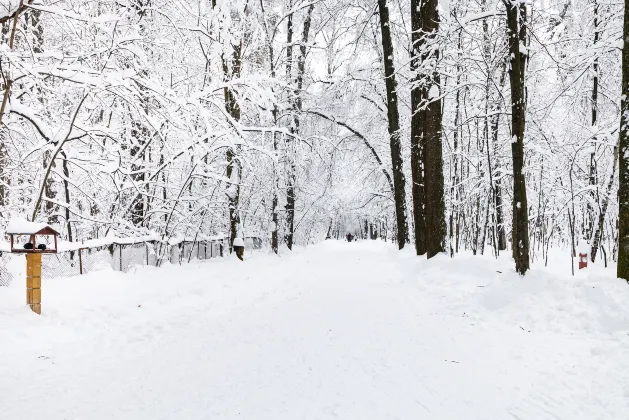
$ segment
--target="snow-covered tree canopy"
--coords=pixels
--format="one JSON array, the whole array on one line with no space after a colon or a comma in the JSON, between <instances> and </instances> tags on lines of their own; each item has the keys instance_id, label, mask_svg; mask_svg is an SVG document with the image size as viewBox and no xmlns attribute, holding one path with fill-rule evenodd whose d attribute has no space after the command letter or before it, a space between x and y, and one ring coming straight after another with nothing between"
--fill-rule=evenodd
<instances>
[{"instance_id":1,"label":"snow-covered tree canopy","mask_svg":"<svg viewBox=\"0 0 629 420\"><path fill-rule=\"evenodd\" d=\"M397 170L405 174L407 208L412 209L411 111L440 103L447 252L469 249L482 253L487 245L496 253L506 248L511 239L513 188L510 63L507 17L512 0L435 1L439 24L436 32L413 31L411 12L418 0L33 0L5 0L0 3L2 34L0 55L3 89L0 147L0 227L16 216L53 224L68 240L92 239L115 233L122 236L156 234L166 237L206 234L256 235L293 246L349 233L393 239L398 233L394 192ZM524 61L526 120L523 145L531 259L543 258L549 246L596 239L606 258L615 258L617 237L616 168L621 73L622 3L608 0L534 0L517 9L527 33L518 46ZM391 116L385 75L387 59L394 69L399 127L393 136L388 130ZM387 9L393 54L383 54L382 12ZM392 168L391 138L399 138L403 166ZM415 87L425 92L416 108L410 94ZM405 216L411 233L416 227L411 211ZM413 42L421 60L412 61Z\"/></svg>"}]
</instances>

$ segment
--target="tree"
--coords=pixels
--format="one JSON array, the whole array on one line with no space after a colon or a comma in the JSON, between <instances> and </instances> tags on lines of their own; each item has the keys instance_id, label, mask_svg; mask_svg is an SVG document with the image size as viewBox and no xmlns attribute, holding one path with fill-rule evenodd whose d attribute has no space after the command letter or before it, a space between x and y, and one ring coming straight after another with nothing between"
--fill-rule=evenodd
<instances>
[{"instance_id":1,"label":"tree","mask_svg":"<svg viewBox=\"0 0 629 420\"><path fill-rule=\"evenodd\" d=\"M528 220L528 208L526 186L524 170L524 146L526 101L525 90L525 73L527 53L526 48L527 35L526 4L518 0L504 0L507 11L507 30L510 58L509 78L511 87L512 131L512 138L511 145L513 165L513 197L512 248L517 272L524 275L529 268L529 243Z\"/></svg>"},{"instance_id":2,"label":"tree","mask_svg":"<svg viewBox=\"0 0 629 420\"><path fill-rule=\"evenodd\" d=\"M422 0L411 0L411 21L412 33L411 38L412 42L411 51L411 71L414 75L411 90L411 153L412 187L415 249L418 256L426 253L426 230L425 207L424 162L424 154L422 138L423 122L425 114L422 110L422 89L421 84L422 78L419 72L421 61L421 46L425 44L421 12Z\"/></svg>"},{"instance_id":3,"label":"tree","mask_svg":"<svg viewBox=\"0 0 629 420\"><path fill-rule=\"evenodd\" d=\"M426 249L427 257L431 258L445 250L446 227L445 222L444 183L442 149L442 110L440 77L437 68L437 63L439 59L439 48L437 42L437 35L439 28L439 17L438 0L429 0L421 2L420 11L421 30L420 34L421 62L430 69L426 73L421 92L421 101L422 107L419 111L419 117L422 128L421 150L423 148L423 160L425 187L424 191L425 199Z\"/></svg>"},{"instance_id":4,"label":"tree","mask_svg":"<svg viewBox=\"0 0 629 420\"><path fill-rule=\"evenodd\" d=\"M618 221L619 225L618 236L618 253L617 276L622 279L629 281L629 0L625 0L623 27L622 71L621 99L620 114L619 147L619 191L618 195L619 205Z\"/></svg>"},{"instance_id":5,"label":"tree","mask_svg":"<svg viewBox=\"0 0 629 420\"><path fill-rule=\"evenodd\" d=\"M395 76L394 53L390 27L389 14L386 0L378 0L381 34L381 40L383 55L387 103L388 129L390 140L390 145L394 186L395 209L397 225L397 241L399 249L402 249L408 241L408 228L406 214L405 180L401 148L398 104L397 93L397 85Z\"/></svg>"}]
</instances>

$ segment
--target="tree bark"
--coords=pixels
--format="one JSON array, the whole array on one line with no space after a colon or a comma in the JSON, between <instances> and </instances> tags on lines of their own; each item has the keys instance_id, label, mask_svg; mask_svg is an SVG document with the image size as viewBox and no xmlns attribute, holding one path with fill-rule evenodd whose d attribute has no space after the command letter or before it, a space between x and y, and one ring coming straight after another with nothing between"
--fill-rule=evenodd
<instances>
[{"instance_id":1,"label":"tree bark","mask_svg":"<svg viewBox=\"0 0 629 420\"><path fill-rule=\"evenodd\" d=\"M287 175L286 173L286 230L285 240L289 250L292 250L294 236L295 200L295 171L296 173L294 142L292 137L288 137L286 141ZM292 83L293 47L293 37L294 33L293 24L294 13L290 13L287 19L286 62L286 81L290 86ZM289 129L291 134L295 134L296 130L295 123L295 119L291 117L289 124ZM293 1L289 0L287 8L292 9ZM293 113L295 107L294 102L295 98L289 98L289 102L293 102Z\"/></svg>"},{"instance_id":2,"label":"tree bark","mask_svg":"<svg viewBox=\"0 0 629 420\"><path fill-rule=\"evenodd\" d=\"M426 235L424 173L423 163L424 159L422 136L422 114L420 110L422 106L422 100L421 77L419 73L419 69L421 62L421 47L424 43L420 7L423 0L411 0L411 18L412 36L411 61L410 65L412 74L414 72L411 88L411 158L412 180L413 213L415 248L417 255L422 255L426 253Z\"/></svg>"},{"instance_id":3,"label":"tree bark","mask_svg":"<svg viewBox=\"0 0 629 420\"><path fill-rule=\"evenodd\" d=\"M615 175L616 164L618 160L618 146L615 146L613 150L612 164L612 168L606 188L606 192L603 197L598 219L598 223L596 229L594 230L591 242L591 249L590 256L592 262L595 262L596 255L601 242L605 219L608 207L610 197L612 192Z\"/></svg>"},{"instance_id":4,"label":"tree bark","mask_svg":"<svg viewBox=\"0 0 629 420\"><path fill-rule=\"evenodd\" d=\"M43 27L40 22L41 12L37 10L30 10L25 13L25 19L33 36L32 41L32 47L33 53L39 55L44 52L43 46L44 40ZM56 211L60 208L52 201L47 200L44 205L46 216L49 224L54 224L58 222ZM52 177L48 177L44 185L44 193L46 198L55 199L57 194L54 187L54 182ZM51 152L48 150L43 153L42 167L45 169L50 162ZM35 89L35 94L39 102L45 106L41 90L38 85ZM54 169L56 166L56 162L50 163Z\"/></svg>"},{"instance_id":5,"label":"tree bark","mask_svg":"<svg viewBox=\"0 0 629 420\"><path fill-rule=\"evenodd\" d=\"M425 189L426 247L427 259L445 251L446 226L445 218L442 137L442 108L440 76L437 70L437 63L439 59L439 50L436 44L436 39L439 28L439 21L438 0L424 0L420 9L422 33L425 39L424 44L431 48L424 48L422 52L422 61L431 60L431 73L426 83L422 86L422 98L425 105L420 112L420 118L423 123L422 147L424 155Z\"/></svg>"},{"instance_id":6,"label":"tree bark","mask_svg":"<svg viewBox=\"0 0 629 420\"><path fill-rule=\"evenodd\" d=\"M619 203L619 209L618 222L619 226L618 235L618 253L617 276L629 282L629 0L625 0L623 31L624 48L622 50L622 71L621 104L619 140L619 191L618 195Z\"/></svg>"},{"instance_id":7,"label":"tree bark","mask_svg":"<svg viewBox=\"0 0 629 420\"><path fill-rule=\"evenodd\" d=\"M302 110L302 103L301 92L303 88L303 83L305 68L305 61L307 53L307 46L314 3L308 8L306 17L303 26L301 43L299 48L300 53L297 59L297 64L296 87L293 93L294 107L293 123L290 128L293 135L299 135L300 127L300 114ZM295 160L296 158L295 141L292 136L289 141L289 163L287 185L287 202L286 206L287 214L287 246L291 251L294 241L294 226L296 194L296 167ZM290 82L291 71L292 49L291 45L293 33L292 18L292 13L288 20L288 34L291 41L288 41L287 52L287 76Z\"/></svg>"},{"instance_id":8,"label":"tree bark","mask_svg":"<svg viewBox=\"0 0 629 420\"><path fill-rule=\"evenodd\" d=\"M382 41L384 67L387 98L388 129L390 140L390 144L394 185L394 193L397 227L397 240L399 249L402 249L408 241L408 229L406 215L405 188L405 179L403 169L403 163L401 149L398 105L397 94L397 86L395 77L394 54L390 30L389 13L386 0L378 0Z\"/></svg>"},{"instance_id":9,"label":"tree bark","mask_svg":"<svg viewBox=\"0 0 629 420\"><path fill-rule=\"evenodd\" d=\"M271 214L272 225L271 234L271 249L277 255L279 251L279 243L278 238L279 228L278 224L279 220L278 208L279 204L279 199L278 195L279 191L279 172L277 166L277 162L274 162L273 167L273 192ZM275 53L273 45L273 40L269 32L265 14L264 0L260 0L260 4L263 15L263 19L267 40L267 44L269 52L269 58L271 77L276 78L275 63ZM274 103L272 113L274 125L276 128L278 124L278 108L277 103ZM275 129L272 134L273 150L277 157L278 149L277 133Z\"/></svg>"},{"instance_id":10,"label":"tree bark","mask_svg":"<svg viewBox=\"0 0 629 420\"><path fill-rule=\"evenodd\" d=\"M593 237L594 221L594 210L592 203L596 201L597 197L594 188L597 183L596 177L597 167L595 158L597 145L595 136L592 142L592 150L590 154L589 173L589 184L592 189L590 195L591 201L587 202L587 210L586 219L587 223L585 235L589 238ZM599 69L598 57L595 56L592 68L593 74L593 83L591 99L591 123L593 127L597 125L598 97L598 93L599 81L598 77ZM595 49L599 39L598 22L598 1L594 0L594 17L593 21L594 27L594 37L593 46Z\"/></svg>"},{"instance_id":11,"label":"tree bark","mask_svg":"<svg viewBox=\"0 0 629 420\"><path fill-rule=\"evenodd\" d=\"M132 162L131 169L133 173L130 177L134 183L142 185L146 180L146 175L144 170L144 163L146 156L144 152L146 143L149 135L149 128L138 118L136 121L131 113L131 129L132 145L130 153ZM146 196L138 195L133 203L131 211L131 220L134 225L139 227L145 223L145 217L148 212L148 204L146 200ZM142 20L146 13L147 9L150 5L151 0L136 0L132 4L138 17L139 32L143 35L146 33L146 26ZM144 113L149 116L148 98L146 94L146 87L140 84L137 84L138 89L141 94L140 98ZM142 75L146 76L148 72L147 70L141 70ZM141 191L141 187L136 190Z\"/></svg>"},{"instance_id":12,"label":"tree bark","mask_svg":"<svg viewBox=\"0 0 629 420\"><path fill-rule=\"evenodd\" d=\"M71 214L70 209L71 201L70 197L69 180L70 174L67 160L67 156L65 152L61 150L60 154L62 158L62 165L64 177L63 183L65 195L65 220L67 232L67 240L71 243L73 240L73 234L70 219ZM70 259L74 259L74 251L70 251Z\"/></svg>"},{"instance_id":13,"label":"tree bark","mask_svg":"<svg viewBox=\"0 0 629 420\"><path fill-rule=\"evenodd\" d=\"M240 182L242 175L242 169L237 151L237 146L232 146L227 148L226 155L227 163L226 172L226 176L230 181L227 186L227 192L230 230L229 252L233 252L233 243L239 233L240 227L240 211L239 207L240 199ZM233 50L231 61L231 70L223 56L223 70L226 81L239 77L241 68L241 51L242 45L232 45ZM241 111L234 92L228 87L224 87L224 94L225 108L227 112L235 121L239 121L241 117Z\"/></svg>"},{"instance_id":14,"label":"tree bark","mask_svg":"<svg viewBox=\"0 0 629 420\"><path fill-rule=\"evenodd\" d=\"M524 171L524 144L526 99L525 94L525 71L527 52L520 49L526 45L526 3L514 0L504 0L507 11L507 32L509 44L510 62L509 74L511 90L512 126L513 191L513 209L512 240L513 256L515 261L516 271L523 276L529 268L528 207Z\"/></svg>"},{"instance_id":15,"label":"tree bark","mask_svg":"<svg viewBox=\"0 0 629 420\"><path fill-rule=\"evenodd\" d=\"M500 176L495 180L493 190L496 215L497 239L498 244L497 245L498 251L506 250L507 247L506 234L504 226L503 207L502 192L502 180ZM501 106L502 102L498 98L495 110L496 114L493 119L492 124L492 142L495 151L498 144L498 132L500 117ZM501 72L500 85L501 89L504 87L506 71L506 62L505 62ZM497 168L501 162L496 161Z\"/></svg>"}]
</instances>

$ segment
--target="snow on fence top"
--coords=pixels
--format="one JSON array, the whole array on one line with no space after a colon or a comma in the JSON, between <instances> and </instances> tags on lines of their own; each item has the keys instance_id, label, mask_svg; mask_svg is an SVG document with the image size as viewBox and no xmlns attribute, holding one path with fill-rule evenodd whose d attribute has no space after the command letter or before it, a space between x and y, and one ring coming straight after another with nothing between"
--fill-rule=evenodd
<instances>
[{"instance_id":1,"label":"snow on fence top","mask_svg":"<svg viewBox=\"0 0 629 420\"><path fill-rule=\"evenodd\" d=\"M73 242L65 241L59 241L58 246L58 252L68 252L86 248L99 248L114 245L130 245L148 242L165 242L160 235L150 235L146 236L121 238L114 236L110 236L102 238ZM12 220L6 230L5 234L21 234L26 235L35 234L30 232L39 228L50 227L43 223L34 223L21 220L19 222ZM168 245L177 245L188 242L214 242L227 240L228 236L224 234L210 236L204 235L198 235L195 237L175 237L171 238L167 241ZM0 252L10 252L10 244L0 239ZM249 235L244 238L246 239L259 237L255 235ZM18 233L17 231L24 231Z\"/></svg>"},{"instance_id":2,"label":"snow on fence top","mask_svg":"<svg viewBox=\"0 0 629 420\"><path fill-rule=\"evenodd\" d=\"M129 245L148 242L166 242L170 245L177 245L186 242L210 242L226 240L228 236L219 235L213 236L197 235L196 238L192 237L177 237L164 241L160 235L150 235L146 236L122 238L111 236L104 238L94 239L77 242L73 242L61 241L59 244L59 251L62 252L75 251L84 248L98 248L113 245Z\"/></svg>"}]
</instances>

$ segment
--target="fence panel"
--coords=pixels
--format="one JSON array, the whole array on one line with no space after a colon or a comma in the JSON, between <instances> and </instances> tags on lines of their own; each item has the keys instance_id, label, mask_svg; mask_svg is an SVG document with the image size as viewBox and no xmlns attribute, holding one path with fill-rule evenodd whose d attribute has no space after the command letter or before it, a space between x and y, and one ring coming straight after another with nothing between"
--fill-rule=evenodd
<instances>
[{"instance_id":1,"label":"fence panel","mask_svg":"<svg viewBox=\"0 0 629 420\"><path fill-rule=\"evenodd\" d=\"M47 278L52 278L73 276L81 274L78 251L72 251L70 252L65 252L54 254L44 254L42 260L42 273Z\"/></svg>"},{"instance_id":2,"label":"fence panel","mask_svg":"<svg viewBox=\"0 0 629 420\"><path fill-rule=\"evenodd\" d=\"M119 271L127 272L131 267L138 265L148 265L148 249L145 243L141 243L118 245L120 252L120 262Z\"/></svg>"},{"instance_id":3,"label":"fence panel","mask_svg":"<svg viewBox=\"0 0 629 420\"><path fill-rule=\"evenodd\" d=\"M113 266L114 259L109 247L101 247L99 248L83 248L79 250L80 254L81 274L85 274L90 272L97 271Z\"/></svg>"},{"instance_id":4,"label":"fence panel","mask_svg":"<svg viewBox=\"0 0 629 420\"><path fill-rule=\"evenodd\" d=\"M147 265L156 266L158 262L158 255L163 252L166 259L175 264L182 264L195 259L204 260L223 256L225 244L223 240L211 240L207 241L186 241L173 245L169 245L153 241L124 244L114 243L110 245L68 251L44 255L42 259L42 270L46 278L53 278L73 276L100 270L110 267L117 271L127 272L132 267L138 265ZM14 277L8 268L9 264L15 256L6 252L0 252L0 286L9 286ZM250 237L245 239L246 247L252 249L261 249L262 242L260 238ZM164 246L169 248L164 250Z\"/></svg>"},{"instance_id":5,"label":"fence panel","mask_svg":"<svg viewBox=\"0 0 629 420\"><path fill-rule=\"evenodd\" d=\"M4 286L8 287L12 282L13 276L7 267L11 261L11 255L7 253L0 252L0 287Z\"/></svg>"}]
</instances>

